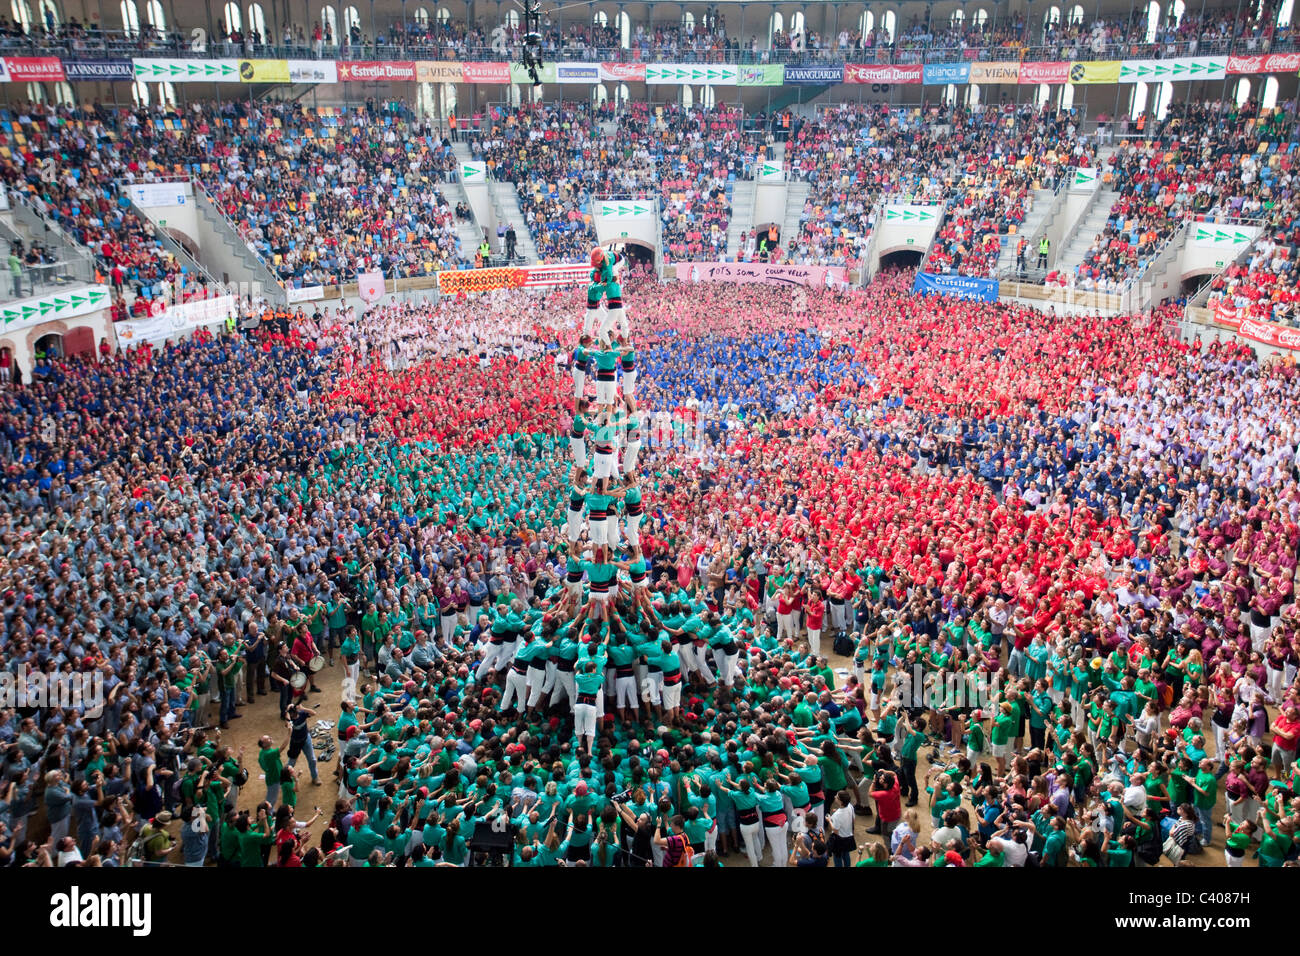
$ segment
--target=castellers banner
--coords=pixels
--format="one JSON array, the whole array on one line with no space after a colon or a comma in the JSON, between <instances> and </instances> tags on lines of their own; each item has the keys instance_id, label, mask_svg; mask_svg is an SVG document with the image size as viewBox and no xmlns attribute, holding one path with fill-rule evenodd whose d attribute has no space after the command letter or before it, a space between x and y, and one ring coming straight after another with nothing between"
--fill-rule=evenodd
<instances>
[{"instance_id":1,"label":"castellers banner","mask_svg":"<svg viewBox=\"0 0 1300 956\"><path fill-rule=\"evenodd\" d=\"M924 295L939 294L987 302L997 302L999 297L999 282L995 279L923 273L917 273L913 291Z\"/></svg>"}]
</instances>

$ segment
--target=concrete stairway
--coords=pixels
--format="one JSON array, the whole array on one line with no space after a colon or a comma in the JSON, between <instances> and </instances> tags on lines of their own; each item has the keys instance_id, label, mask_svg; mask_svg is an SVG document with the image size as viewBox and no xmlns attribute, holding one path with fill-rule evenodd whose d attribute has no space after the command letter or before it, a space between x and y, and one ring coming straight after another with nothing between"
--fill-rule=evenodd
<instances>
[{"instance_id":1,"label":"concrete stairway","mask_svg":"<svg viewBox=\"0 0 1300 956\"><path fill-rule=\"evenodd\" d=\"M730 261L736 261L741 247L741 236L752 229L754 225L754 208L756 184L751 180L736 180L733 184L731 200L731 215L726 238L726 258Z\"/></svg>"}]
</instances>

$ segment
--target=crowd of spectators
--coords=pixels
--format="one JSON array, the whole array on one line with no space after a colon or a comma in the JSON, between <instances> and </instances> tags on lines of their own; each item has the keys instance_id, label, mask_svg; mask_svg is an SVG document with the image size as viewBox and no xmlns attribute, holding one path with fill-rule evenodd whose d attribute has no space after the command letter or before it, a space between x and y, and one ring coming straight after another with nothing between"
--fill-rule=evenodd
<instances>
[{"instance_id":1,"label":"crowd of spectators","mask_svg":"<svg viewBox=\"0 0 1300 956\"><path fill-rule=\"evenodd\" d=\"M517 865L641 866L666 864L889 865L1126 867L1207 855L1274 868L1297 855L1297 619L1294 599L1300 375L1237 346L1179 342L1158 315L1060 318L1019 306L916 298L910 273L883 273L865 290L792 292L782 288L627 279L624 290L638 328L638 405L671 427L649 426L641 543L652 610L641 609L627 580L611 602L626 632L574 616L562 596L587 532L565 541L573 389L565 365L583 292L514 292L425 304L277 315L244 338L203 336L162 349L45 364L35 382L1 393L4 662L17 673L101 674L108 697L102 714L60 706L0 712L0 863L115 866L127 860L252 867L466 865L478 825L506 815ZM562 671L527 705L507 699L516 672L541 689L547 665L501 655L536 631L558 665L633 641L634 656L684 680L675 714L642 699L606 708L589 751L579 743ZM312 657L336 654L347 676L341 703L287 680ZM287 737L237 748L233 718L278 707ZM932 692L965 681L988 692L977 708ZM297 820L301 797L329 784L323 817ZM661 619L674 639L644 643L642 628ZM850 654L827 653L831 636L849 641Z\"/></svg>"},{"instance_id":2,"label":"crowd of spectators","mask_svg":"<svg viewBox=\"0 0 1300 956\"><path fill-rule=\"evenodd\" d=\"M1291 112L1286 106L1264 111L1254 99L1240 105L1222 101L1186 104L1171 111L1150 138L1123 142L1104 164L1102 182L1117 192L1107 223L1088 249L1072 280L1077 288L1110 291L1139 275L1185 221L1229 223L1258 218L1272 199L1272 185L1281 171L1278 149L1286 154L1298 133Z\"/></svg>"}]
</instances>

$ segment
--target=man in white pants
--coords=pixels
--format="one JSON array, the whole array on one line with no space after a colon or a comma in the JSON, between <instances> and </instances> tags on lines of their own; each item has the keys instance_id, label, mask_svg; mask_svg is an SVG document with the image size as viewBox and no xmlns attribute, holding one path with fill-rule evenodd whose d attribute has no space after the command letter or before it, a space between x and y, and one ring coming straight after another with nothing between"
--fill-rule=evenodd
<instances>
[{"instance_id":1,"label":"man in white pants","mask_svg":"<svg viewBox=\"0 0 1300 956\"><path fill-rule=\"evenodd\" d=\"M594 478L598 480L614 478L617 472L617 462L615 444L617 431L606 412L598 420L593 436Z\"/></svg>"},{"instance_id":2,"label":"man in white pants","mask_svg":"<svg viewBox=\"0 0 1300 956\"><path fill-rule=\"evenodd\" d=\"M589 755L594 744L599 699L602 695L603 675L599 670L596 661L587 661L583 666L583 670L575 676L576 692L574 703L575 734L583 751Z\"/></svg>"},{"instance_id":3,"label":"man in white pants","mask_svg":"<svg viewBox=\"0 0 1300 956\"><path fill-rule=\"evenodd\" d=\"M573 351L571 369L574 385L574 399L579 399L583 397L586 380L586 370L591 357L588 348L591 343L591 336L585 330L579 344Z\"/></svg>"},{"instance_id":4,"label":"man in white pants","mask_svg":"<svg viewBox=\"0 0 1300 956\"><path fill-rule=\"evenodd\" d=\"M570 440L570 447L575 466L580 470L585 470L587 466L586 439L586 433L592 428L586 417L588 403L585 398L577 397L575 412L571 425Z\"/></svg>"}]
</instances>

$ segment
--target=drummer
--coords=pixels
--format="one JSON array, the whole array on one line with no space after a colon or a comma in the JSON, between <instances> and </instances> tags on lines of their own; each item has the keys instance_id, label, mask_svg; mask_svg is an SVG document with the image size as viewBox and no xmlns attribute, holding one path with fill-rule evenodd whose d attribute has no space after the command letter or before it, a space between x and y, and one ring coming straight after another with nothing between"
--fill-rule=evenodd
<instances>
[{"instance_id":1,"label":"drummer","mask_svg":"<svg viewBox=\"0 0 1300 956\"><path fill-rule=\"evenodd\" d=\"M324 660L310 632L307 627L300 627L292 646L292 655L302 670L306 672L312 693L322 692L315 684L314 680L315 672L323 666Z\"/></svg>"},{"instance_id":2,"label":"drummer","mask_svg":"<svg viewBox=\"0 0 1300 956\"><path fill-rule=\"evenodd\" d=\"M306 684L306 675L298 663L287 644L279 644L276 658L270 668L271 680L279 695L281 719L287 719L287 714L290 703L296 699L303 697Z\"/></svg>"}]
</instances>

